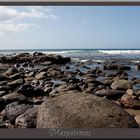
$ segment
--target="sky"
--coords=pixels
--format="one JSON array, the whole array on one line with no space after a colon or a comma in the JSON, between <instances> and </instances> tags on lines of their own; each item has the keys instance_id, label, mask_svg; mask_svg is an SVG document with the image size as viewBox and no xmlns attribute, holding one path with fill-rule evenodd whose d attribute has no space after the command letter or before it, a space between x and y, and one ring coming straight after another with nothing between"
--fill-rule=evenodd
<instances>
[{"instance_id":1,"label":"sky","mask_svg":"<svg viewBox=\"0 0 140 140\"><path fill-rule=\"evenodd\" d=\"M0 6L0 49L47 49L84 49L89 48L98 49L127 49L125 48L134 49L140 49L140 6L78 6Z\"/></svg>"}]
</instances>

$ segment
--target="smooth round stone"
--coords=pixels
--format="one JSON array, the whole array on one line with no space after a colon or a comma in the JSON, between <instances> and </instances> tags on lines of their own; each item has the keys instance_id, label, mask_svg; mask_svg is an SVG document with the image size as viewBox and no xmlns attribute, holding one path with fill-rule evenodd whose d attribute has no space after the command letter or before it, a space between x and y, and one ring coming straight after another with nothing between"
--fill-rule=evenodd
<instances>
[{"instance_id":1,"label":"smooth round stone","mask_svg":"<svg viewBox=\"0 0 140 140\"><path fill-rule=\"evenodd\" d=\"M116 104L106 99L89 94L76 92L65 92L60 94L59 94L53 98L48 99L47 101L43 102L39 108L37 118L37 128L136 128L139 126L138 125L133 117Z\"/></svg>"}]
</instances>

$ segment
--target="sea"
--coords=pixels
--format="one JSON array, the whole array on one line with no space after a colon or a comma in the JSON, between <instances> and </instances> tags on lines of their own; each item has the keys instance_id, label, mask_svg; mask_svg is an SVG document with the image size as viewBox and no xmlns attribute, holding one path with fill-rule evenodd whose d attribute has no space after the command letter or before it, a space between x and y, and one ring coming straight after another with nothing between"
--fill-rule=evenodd
<instances>
[{"instance_id":1,"label":"sea","mask_svg":"<svg viewBox=\"0 0 140 140\"><path fill-rule=\"evenodd\" d=\"M86 63L87 64L86 66L92 68L98 66L96 67L100 67L104 66L102 64L109 62L109 61L125 65L127 65L131 66L131 70L127 71L128 75L128 80L129 78L130 82L132 77L138 77L136 78L140 79L140 70L138 71L137 72L136 67L139 63L140 65L140 49L34 49L30 50L26 49L27 50L23 50L19 49L21 50L0 50L0 56L5 55L15 55L21 53L28 53L41 52L47 54L55 54L60 55L64 57L71 57L71 60L74 62L84 62L96 61L96 63L90 65L90 64ZM137 90L140 89L140 83L136 85L133 88ZM74 71L78 68L74 65L71 65L71 70ZM88 69L85 68L80 68L81 71L84 72ZM113 73L113 71L109 71L109 73ZM85 62L84 64L85 66Z\"/></svg>"},{"instance_id":2,"label":"sea","mask_svg":"<svg viewBox=\"0 0 140 140\"><path fill-rule=\"evenodd\" d=\"M28 53L41 52L47 54L57 54L61 55L65 57L70 57L76 60L85 61L89 60L93 60L101 62L108 60L117 60L115 59L122 60L130 60L136 63L139 63L140 61L140 49L29 49L23 50L19 49L21 50L0 50L0 55L11 54L25 53L28 52Z\"/></svg>"}]
</instances>

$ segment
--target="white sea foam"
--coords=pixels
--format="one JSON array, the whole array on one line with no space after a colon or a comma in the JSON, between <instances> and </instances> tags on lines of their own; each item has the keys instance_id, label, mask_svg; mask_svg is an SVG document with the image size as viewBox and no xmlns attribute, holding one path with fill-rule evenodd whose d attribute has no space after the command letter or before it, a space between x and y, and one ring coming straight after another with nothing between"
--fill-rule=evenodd
<instances>
[{"instance_id":1,"label":"white sea foam","mask_svg":"<svg viewBox=\"0 0 140 140\"><path fill-rule=\"evenodd\" d=\"M138 61L133 60L130 62L136 63L140 63L140 61L136 60Z\"/></svg>"},{"instance_id":2,"label":"white sea foam","mask_svg":"<svg viewBox=\"0 0 140 140\"><path fill-rule=\"evenodd\" d=\"M100 53L111 54L140 54L140 50L99 50Z\"/></svg>"},{"instance_id":3,"label":"white sea foam","mask_svg":"<svg viewBox=\"0 0 140 140\"><path fill-rule=\"evenodd\" d=\"M81 62L87 62L89 60L81 60Z\"/></svg>"}]
</instances>

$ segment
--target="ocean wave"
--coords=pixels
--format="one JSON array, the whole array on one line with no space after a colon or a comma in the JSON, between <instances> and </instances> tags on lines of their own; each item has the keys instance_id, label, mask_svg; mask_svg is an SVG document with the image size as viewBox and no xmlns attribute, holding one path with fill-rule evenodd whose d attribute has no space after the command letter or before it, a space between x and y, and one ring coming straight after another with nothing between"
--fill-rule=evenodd
<instances>
[{"instance_id":1,"label":"ocean wave","mask_svg":"<svg viewBox=\"0 0 140 140\"><path fill-rule=\"evenodd\" d=\"M44 51L41 53L50 54L65 54L74 53L78 53L87 52L83 50L64 50L62 51Z\"/></svg>"},{"instance_id":2,"label":"ocean wave","mask_svg":"<svg viewBox=\"0 0 140 140\"><path fill-rule=\"evenodd\" d=\"M140 54L140 50L99 50L100 53L109 54Z\"/></svg>"}]
</instances>

